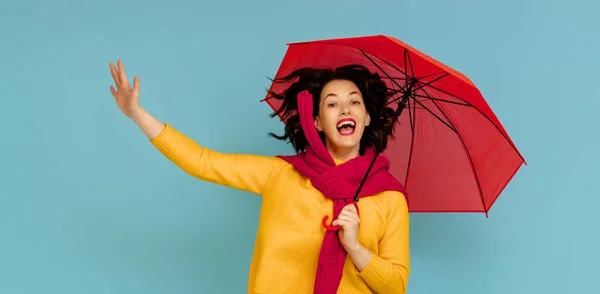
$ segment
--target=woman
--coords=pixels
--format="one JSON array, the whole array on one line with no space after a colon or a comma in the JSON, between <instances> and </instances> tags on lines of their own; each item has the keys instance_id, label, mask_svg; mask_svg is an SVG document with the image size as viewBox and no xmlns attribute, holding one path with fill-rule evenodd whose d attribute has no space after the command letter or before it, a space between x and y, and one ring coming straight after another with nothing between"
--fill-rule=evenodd
<instances>
[{"instance_id":1,"label":"woman","mask_svg":"<svg viewBox=\"0 0 600 294\"><path fill-rule=\"evenodd\" d=\"M258 194L263 197L258 232L249 277L248 293L405 293L409 274L409 215L403 188L389 173L387 160L381 155L371 170L369 179L362 187L359 201L354 203L353 198L376 150L383 151L387 143L386 127L391 117L391 110L385 108L387 88L379 76L360 66L347 66L334 70L300 69L274 82L294 82L284 93L270 93L274 98L283 100L282 108L272 115L282 114L287 121L284 136L271 135L276 138L289 141L297 151L298 155L272 157L242 154L224 154L202 147L169 125L154 118L139 105L140 82L137 76L133 79L133 88L129 85L122 62L117 61L118 69L110 62L110 67L116 86L110 89L121 111L136 123L160 152L190 175L202 180ZM329 214L334 221L327 224Z\"/></svg>"}]
</instances>

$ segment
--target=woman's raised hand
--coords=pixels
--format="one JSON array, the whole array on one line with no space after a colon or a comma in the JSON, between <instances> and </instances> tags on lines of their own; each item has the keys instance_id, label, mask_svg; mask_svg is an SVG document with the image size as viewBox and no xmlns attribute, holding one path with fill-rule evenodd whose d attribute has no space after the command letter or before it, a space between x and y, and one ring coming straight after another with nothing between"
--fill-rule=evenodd
<instances>
[{"instance_id":1,"label":"woman's raised hand","mask_svg":"<svg viewBox=\"0 0 600 294\"><path fill-rule=\"evenodd\" d=\"M136 75L133 81L133 88L129 85L125 71L122 63L119 59L117 63L118 70L112 62L110 62L110 68L116 87L110 86L110 90L120 109L128 118L132 119L144 133L150 139L154 138L160 134L165 127L163 123L152 116L140 106L139 99L140 86L139 79Z\"/></svg>"},{"instance_id":2,"label":"woman's raised hand","mask_svg":"<svg viewBox=\"0 0 600 294\"><path fill-rule=\"evenodd\" d=\"M139 100L140 85L138 76L135 76L133 82L133 87L130 86L121 60L117 60L118 70L115 66L113 62L109 64L112 76L114 80L116 88L110 85L110 90L119 108L127 117L132 118L141 111Z\"/></svg>"}]
</instances>

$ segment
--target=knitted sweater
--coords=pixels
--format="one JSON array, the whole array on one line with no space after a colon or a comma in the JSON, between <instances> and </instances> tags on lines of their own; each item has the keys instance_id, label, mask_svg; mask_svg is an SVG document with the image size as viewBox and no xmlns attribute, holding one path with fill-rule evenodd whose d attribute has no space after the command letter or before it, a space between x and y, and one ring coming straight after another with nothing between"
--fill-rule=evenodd
<instances>
[{"instance_id":1,"label":"knitted sweater","mask_svg":"<svg viewBox=\"0 0 600 294\"><path fill-rule=\"evenodd\" d=\"M188 174L205 181L261 195L262 201L258 228L248 282L248 293L299 293L312 293L317 263L324 232L321 222L323 215L331 215L333 204L296 171L292 165L276 157L241 154L226 154L207 149L166 124L164 130L150 142L164 155ZM347 256L338 293L405 293L410 270L409 233L409 213L404 195L398 192L383 192L378 195L362 198L358 203L361 215L358 237L360 243L372 252L372 259L365 269L359 272Z\"/></svg>"}]
</instances>

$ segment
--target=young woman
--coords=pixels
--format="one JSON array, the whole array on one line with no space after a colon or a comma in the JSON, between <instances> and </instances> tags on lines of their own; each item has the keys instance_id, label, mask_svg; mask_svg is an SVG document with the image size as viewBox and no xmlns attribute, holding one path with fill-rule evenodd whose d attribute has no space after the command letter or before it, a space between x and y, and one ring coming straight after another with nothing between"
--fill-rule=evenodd
<instances>
[{"instance_id":1,"label":"young woman","mask_svg":"<svg viewBox=\"0 0 600 294\"><path fill-rule=\"evenodd\" d=\"M133 79L133 88L129 85L122 62L118 60L117 67L110 62L110 68L116 87L110 86L110 90L122 112L135 122L159 151L188 174L202 180L254 193L263 196L260 220L250 272L248 293L405 293L409 274L409 214L403 188L388 172L389 162L381 155L371 169L369 178L362 187L359 201L353 203L353 198L374 155L374 150L385 150L388 136L384 131L391 119L391 110L385 107L388 91L380 77L361 66L351 65L332 70L322 69L300 69L274 82L293 82L284 93L269 93L276 99L282 99L283 105L273 116L280 114L287 120L284 134L275 138L290 141L298 155L272 157L243 154L224 154L201 146L171 126L156 119L139 105L140 82L137 76Z\"/></svg>"}]
</instances>

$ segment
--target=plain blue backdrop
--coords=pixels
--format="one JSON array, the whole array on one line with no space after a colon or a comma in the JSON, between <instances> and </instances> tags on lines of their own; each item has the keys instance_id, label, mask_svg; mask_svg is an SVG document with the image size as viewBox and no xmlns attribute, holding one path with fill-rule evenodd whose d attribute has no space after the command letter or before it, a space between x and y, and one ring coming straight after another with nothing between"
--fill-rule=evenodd
<instances>
[{"instance_id":1,"label":"plain blue backdrop","mask_svg":"<svg viewBox=\"0 0 600 294\"><path fill-rule=\"evenodd\" d=\"M377 0L279 1L153 1L11 1L3 0L0 10L0 270L0 294L42 293L83 294L112 293L245 293L261 197L198 181L186 175L154 149L136 126L121 114L110 93L111 78L108 63L122 58L129 76L140 75L142 105L158 118L169 123L203 145L220 151L273 155L292 152L290 147L267 137L267 131L281 132L281 122L267 117L271 110L261 100L284 54L288 42L379 34L394 36L468 75L479 87L528 162L504 191L487 218L482 214L413 214L411 221L412 272L408 294L596 293L599 240L596 209L600 202L598 185L600 137L598 129L600 48L598 5L581 1L465 1L381 1Z\"/></svg>"}]
</instances>

